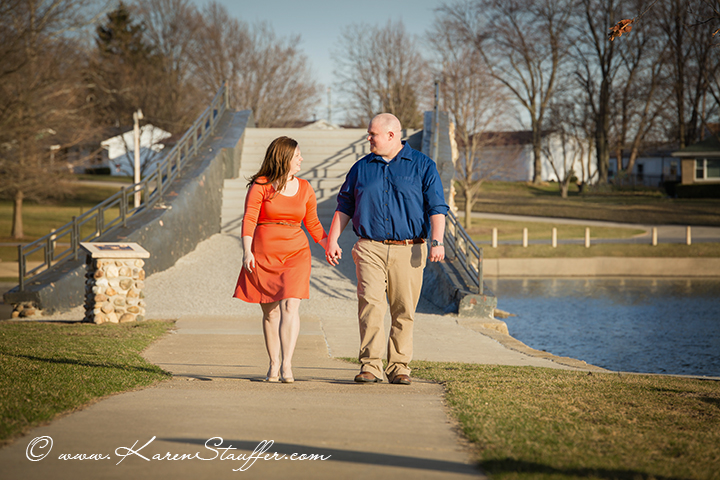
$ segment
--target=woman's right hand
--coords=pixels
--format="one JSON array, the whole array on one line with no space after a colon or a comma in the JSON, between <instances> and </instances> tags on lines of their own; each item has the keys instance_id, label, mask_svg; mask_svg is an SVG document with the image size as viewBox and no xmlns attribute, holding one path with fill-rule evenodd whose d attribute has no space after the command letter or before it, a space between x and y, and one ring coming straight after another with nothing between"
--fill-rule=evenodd
<instances>
[{"instance_id":1,"label":"woman's right hand","mask_svg":"<svg viewBox=\"0 0 720 480\"><path fill-rule=\"evenodd\" d=\"M252 252L248 250L244 253L243 258L243 267L251 273L255 267L255 261L254 256Z\"/></svg>"}]
</instances>

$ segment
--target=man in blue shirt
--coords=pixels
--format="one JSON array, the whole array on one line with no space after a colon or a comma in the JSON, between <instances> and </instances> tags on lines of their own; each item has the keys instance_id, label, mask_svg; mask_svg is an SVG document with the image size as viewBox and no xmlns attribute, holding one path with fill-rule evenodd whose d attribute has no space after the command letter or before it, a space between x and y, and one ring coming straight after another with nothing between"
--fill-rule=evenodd
<instances>
[{"instance_id":1,"label":"man in blue shirt","mask_svg":"<svg viewBox=\"0 0 720 480\"><path fill-rule=\"evenodd\" d=\"M338 195L338 204L328 236L326 258L330 264L337 265L342 253L337 240L351 219L354 231L359 238L352 251L358 279L358 311L361 342L359 356L361 371L355 378L355 382L381 382L383 377L382 354L385 347L384 316L389 302L392 320L387 350L388 365L384 372L391 384L411 384L409 363L412 357L413 320L422 287L423 271L429 253L424 239L430 238L430 261L443 261L444 255L443 238L448 207L444 198L441 181L434 161L401 141L402 129L400 122L394 115L384 113L373 118L367 130L371 153L361 159L352 166Z\"/></svg>"}]
</instances>

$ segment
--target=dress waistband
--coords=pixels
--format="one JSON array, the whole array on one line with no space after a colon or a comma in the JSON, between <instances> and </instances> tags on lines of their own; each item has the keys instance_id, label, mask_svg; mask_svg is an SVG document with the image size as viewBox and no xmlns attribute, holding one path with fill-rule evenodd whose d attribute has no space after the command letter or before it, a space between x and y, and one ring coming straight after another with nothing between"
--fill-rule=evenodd
<instances>
[{"instance_id":1,"label":"dress waistband","mask_svg":"<svg viewBox=\"0 0 720 480\"><path fill-rule=\"evenodd\" d=\"M257 223L258 226L263 225L283 225L288 226L299 227L301 226L299 222L298 223L279 221L275 222L261 222Z\"/></svg>"}]
</instances>

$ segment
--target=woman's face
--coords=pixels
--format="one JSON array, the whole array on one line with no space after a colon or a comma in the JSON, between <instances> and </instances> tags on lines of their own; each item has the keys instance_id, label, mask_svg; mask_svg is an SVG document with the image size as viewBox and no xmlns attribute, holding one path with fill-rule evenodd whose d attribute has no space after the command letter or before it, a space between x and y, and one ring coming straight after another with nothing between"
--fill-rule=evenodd
<instances>
[{"instance_id":1,"label":"woman's face","mask_svg":"<svg viewBox=\"0 0 720 480\"><path fill-rule=\"evenodd\" d=\"M299 172L301 168L301 164L303 160L300 150L299 145L295 150L292 158L290 162L289 176L293 176Z\"/></svg>"}]
</instances>

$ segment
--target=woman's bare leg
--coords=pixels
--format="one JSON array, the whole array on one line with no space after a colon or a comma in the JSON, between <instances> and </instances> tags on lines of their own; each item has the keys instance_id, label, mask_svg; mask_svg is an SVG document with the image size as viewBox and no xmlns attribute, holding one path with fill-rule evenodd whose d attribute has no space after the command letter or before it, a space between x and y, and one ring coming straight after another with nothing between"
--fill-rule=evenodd
<instances>
[{"instance_id":1,"label":"woman's bare leg","mask_svg":"<svg viewBox=\"0 0 720 480\"><path fill-rule=\"evenodd\" d=\"M280 375L281 361L281 339L280 335L281 313L280 302L273 302L271 303L261 304L263 315L263 329L265 344L268 354L270 362L267 377L277 377Z\"/></svg>"},{"instance_id":2,"label":"woman's bare leg","mask_svg":"<svg viewBox=\"0 0 720 480\"><path fill-rule=\"evenodd\" d=\"M288 298L280 301L280 342L282 353L282 361L281 374L284 379L293 379L292 366L292 358L299 334L300 326L300 319L299 315L300 299L296 298Z\"/></svg>"}]
</instances>

